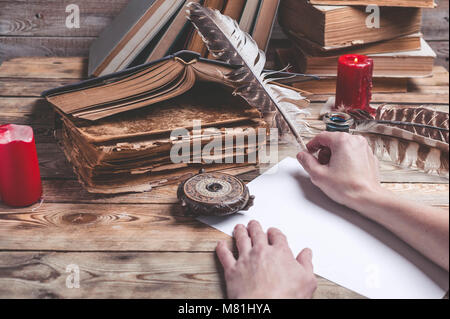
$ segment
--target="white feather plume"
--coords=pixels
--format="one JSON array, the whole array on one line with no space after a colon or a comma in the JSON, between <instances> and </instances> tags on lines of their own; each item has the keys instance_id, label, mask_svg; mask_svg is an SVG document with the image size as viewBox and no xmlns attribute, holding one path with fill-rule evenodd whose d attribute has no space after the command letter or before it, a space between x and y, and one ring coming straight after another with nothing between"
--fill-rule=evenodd
<instances>
[{"instance_id":1,"label":"white feather plume","mask_svg":"<svg viewBox=\"0 0 450 319\"><path fill-rule=\"evenodd\" d=\"M278 127L282 133L289 131L293 134L300 147L307 149L301 137L302 130L306 127L298 117L308 112L300 108L307 106L309 101L298 92L269 83L274 80L267 77L272 74L263 71L266 61L265 54L259 48L251 36L240 29L238 23L229 17L222 15L219 11L204 7L191 1L188 5L188 18L195 26L209 50L219 60L242 67L226 75L227 79L236 84L235 94L242 96L249 104L259 109L268 123L273 127Z\"/></svg>"}]
</instances>

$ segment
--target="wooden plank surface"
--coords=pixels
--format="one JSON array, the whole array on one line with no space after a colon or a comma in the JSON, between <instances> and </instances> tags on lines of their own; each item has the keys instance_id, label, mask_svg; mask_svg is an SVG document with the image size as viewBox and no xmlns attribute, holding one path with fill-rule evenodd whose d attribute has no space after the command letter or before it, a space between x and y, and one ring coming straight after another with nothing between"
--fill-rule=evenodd
<instances>
[{"instance_id":1,"label":"wooden plank surface","mask_svg":"<svg viewBox=\"0 0 450 319\"><path fill-rule=\"evenodd\" d=\"M92 42L98 35L126 5L129 0L97 0L93 1L83 0L75 1L80 9L80 29L70 29L65 26L65 20L68 15L65 11L67 6L74 1L66 0L58 1L40 0L24 1L0 0L0 61L19 56L87 56L89 48ZM448 30L449 0L441 0L437 9L425 9L423 16L423 31L424 35L438 55L437 64L445 66L448 70ZM287 39L277 22L273 34L272 39Z\"/></svg>"},{"instance_id":2,"label":"wooden plank surface","mask_svg":"<svg viewBox=\"0 0 450 319\"><path fill-rule=\"evenodd\" d=\"M68 0L51 1L45 0L17 1L17 0L10 1L0 0L0 35L12 37L69 37L90 38L97 37L102 30L111 23L113 19L127 4L129 0L97 0L93 1L81 0L76 1ZM79 6L80 12L80 28L68 28L66 25L66 19L69 15L66 11L67 5L75 4Z\"/></svg>"},{"instance_id":3,"label":"wooden plank surface","mask_svg":"<svg viewBox=\"0 0 450 319\"><path fill-rule=\"evenodd\" d=\"M218 240L231 240L228 236L212 228L184 215L179 205L165 204L106 204L52 203L45 202L41 205L37 205L27 208L13 210L7 207L0 206L0 250L41 250L66 251L213 251Z\"/></svg>"},{"instance_id":4,"label":"wooden plank surface","mask_svg":"<svg viewBox=\"0 0 450 319\"><path fill-rule=\"evenodd\" d=\"M410 104L423 104L425 101L431 104L443 104L448 105L449 98L449 94L440 92L438 93L428 92L424 93L409 92L405 93L374 93L372 96L372 103L394 103L399 104L403 103ZM315 95L311 97L310 96L310 100L316 102L323 102L333 95Z\"/></svg>"},{"instance_id":5,"label":"wooden plank surface","mask_svg":"<svg viewBox=\"0 0 450 319\"><path fill-rule=\"evenodd\" d=\"M68 253L50 252L0 252L0 296L10 298L123 298L127 299L148 298L157 298L161 299L174 298L185 299L196 298L200 299L221 298L225 297L224 281L218 270L220 266L214 253L138 253L134 252L118 253L86 253L72 252ZM322 278L318 278L318 289L313 297L322 299L327 298L337 299L344 298L361 298L361 296ZM76 289L68 289L65 282L70 274L65 271L69 265L77 265L79 270L80 287Z\"/></svg>"},{"instance_id":6,"label":"wooden plank surface","mask_svg":"<svg viewBox=\"0 0 450 319\"><path fill-rule=\"evenodd\" d=\"M53 137L54 114L50 106L39 97L41 90L77 81L85 76L86 58L19 58L4 62L0 67L0 123L13 122L32 125L35 131L44 189L44 201L27 208L13 209L0 204L0 296L10 298L218 298L224 297L223 277L213 250L218 240L233 241L228 236L182 214L176 199L176 184L158 188L148 193L111 196L89 194L81 187ZM387 163L381 163L383 186L401 196L411 197L420 202L448 209L448 179L427 175L414 170L401 170ZM435 68L434 77L409 81L409 93L448 92L448 73L442 68ZM319 277L319 287L315 298L357 298L361 296ZM68 264L77 264L80 269L81 289L69 289L64 285L68 274L65 270ZM321 124L317 119L322 103L312 103L312 112L308 118L311 123ZM295 155L290 147L280 146L280 157ZM240 176L248 182L258 175L257 171ZM422 94L423 99L415 102L426 105L430 95ZM448 103L432 106L448 112Z\"/></svg>"},{"instance_id":7,"label":"wooden plank surface","mask_svg":"<svg viewBox=\"0 0 450 319\"><path fill-rule=\"evenodd\" d=\"M45 203L64 203L121 204L174 204L178 203L176 195L177 185L173 185L157 188L147 193L143 193L119 195L99 195L87 193L76 180L67 180L44 180L43 183ZM441 206L445 206L449 204L449 199L447 195L449 191L449 184L413 183L383 183L384 188L391 190L400 196L411 197L420 202L431 205Z\"/></svg>"},{"instance_id":8,"label":"wooden plank surface","mask_svg":"<svg viewBox=\"0 0 450 319\"><path fill-rule=\"evenodd\" d=\"M439 0L435 2L439 3L436 9L424 9L423 12L422 26L422 30L427 40L438 41L449 41L449 30L448 26L449 16L449 0Z\"/></svg>"},{"instance_id":9,"label":"wooden plank surface","mask_svg":"<svg viewBox=\"0 0 450 319\"><path fill-rule=\"evenodd\" d=\"M48 57L46 58L38 57L14 58L3 62L0 66L0 78L15 78L38 79L55 79L59 80L64 79L73 79L76 81L86 77L87 71L87 58L79 57Z\"/></svg>"},{"instance_id":10,"label":"wooden plank surface","mask_svg":"<svg viewBox=\"0 0 450 319\"><path fill-rule=\"evenodd\" d=\"M156 191L127 197L120 197L108 200L104 197L87 196L83 191L78 194L69 194L71 190L80 190L77 185L60 181L51 186L54 189L50 193L44 192L44 201L27 208L13 209L0 204L0 250L40 250L63 251L213 251L219 240L231 241L228 236L183 214L181 207L176 202L176 187L165 187ZM386 184L386 188L403 197L438 207L448 207L448 185L422 184ZM65 186L72 184L72 188L60 188L58 193L54 188L58 186ZM45 191L49 190L49 184L54 182L44 182Z\"/></svg>"}]
</instances>

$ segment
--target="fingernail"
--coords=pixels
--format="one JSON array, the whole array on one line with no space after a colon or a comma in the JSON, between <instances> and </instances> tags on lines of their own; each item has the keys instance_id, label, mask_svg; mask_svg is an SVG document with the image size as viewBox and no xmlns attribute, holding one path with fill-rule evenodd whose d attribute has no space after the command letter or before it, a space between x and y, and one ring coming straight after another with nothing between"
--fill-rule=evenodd
<instances>
[{"instance_id":1,"label":"fingernail","mask_svg":"<svg viewBox=\"0 0 450 319\"><path fill-rule=\"evenodd\" d=\"M299 162L302 162L303 158L303 153L301 152L297 154L297 158Z\"/></svg>"}]
</instances>

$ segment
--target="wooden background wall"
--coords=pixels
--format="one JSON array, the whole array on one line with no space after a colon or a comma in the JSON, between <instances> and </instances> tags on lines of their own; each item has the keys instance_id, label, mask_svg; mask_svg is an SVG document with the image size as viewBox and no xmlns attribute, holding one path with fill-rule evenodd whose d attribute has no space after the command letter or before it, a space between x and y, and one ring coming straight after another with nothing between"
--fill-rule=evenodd
<instances>
[{"instance_id":1,"label":"wooden background wall","mask_svg":"<svg viewBox=\"0 0 450 319\"><path fill-rule=\"evenodd\" d=\"M13 57L24 56L87 56L90 44L104 27L108 25L111 21L126 4L129 0L4 0L0 0L0 61ZM423 28L424 35L439 56L436 64L443 65L448 69L449 59L449 0L440 0L438 9L426 9L424 13ZM81 21L79 29L68 29L65 25L67 14L65 10L68 4L77 4L80 9ZM278 26L274 30L273 39L283 39L284 35Z\"/></svg>"}]
</instances>

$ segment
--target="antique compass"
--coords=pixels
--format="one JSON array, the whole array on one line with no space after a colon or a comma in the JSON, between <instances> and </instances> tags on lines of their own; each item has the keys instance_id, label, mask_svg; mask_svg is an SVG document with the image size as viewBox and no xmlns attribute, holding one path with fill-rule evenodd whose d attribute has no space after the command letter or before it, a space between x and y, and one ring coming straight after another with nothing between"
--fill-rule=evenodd
<instances>
[{"instance_id":1,"label":"antique compass","mask_svg":"<svg viewBox=\"0 0 450 319\"><path fill-rule=\"evenodd\" d=\"M199 216L203 215L210 216L223 216L233 214L243 210L247 210L253 205L254 197L250 195L247 186L239 179L231 175L217 172L205 173L203 169L198 174L191 177L184 181L178 188L177 195L187 215Z\"/></svg>"}]
</instances>

